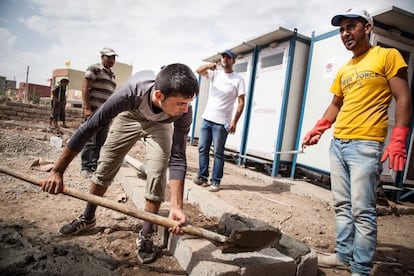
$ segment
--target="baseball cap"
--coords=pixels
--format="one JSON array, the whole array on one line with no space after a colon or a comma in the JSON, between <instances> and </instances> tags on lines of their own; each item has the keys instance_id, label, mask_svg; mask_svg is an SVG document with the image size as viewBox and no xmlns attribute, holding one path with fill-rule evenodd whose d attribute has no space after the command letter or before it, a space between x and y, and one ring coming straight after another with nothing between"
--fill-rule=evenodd
<instances>
[{"instance_id":1,"label":"baseball cap","mask_svg":"<svg viewBox=\"0 0 414 276\"><path fill-rule=\"evenodd\" d=\"M229 56L233 59L237 58L236 57L236 54L230 50L228 49L222 52L220 52L220 55L224 55L225 54Z\"/></svg>"},{"instance_id":2,"label":"baseball cap","mask_svg":"<svg viewBox=\"0 0 414 276\"><path fill-rule=\"evenodd\" d=\"M118 56L113 49L109 48L105 48L107 47L103 48L100 52L101 55L110 56Z\"/></svg>"},{"instance_id":3,"label":"baseball cap","mask_svg":"<svg viewBox=\"0 0 414 276\"><path fill-rule=\"evenodd\" d=\"M373 20L369 13L364 9L362 10L356 10L350 9L345 12L346 13L336 15L332 18L331 23L334 26L340 26L340 23L342 19L347 18L356 18L360 17L364 19L369 23L372 25L373 25Z\"/></svg>"}]
</instances>

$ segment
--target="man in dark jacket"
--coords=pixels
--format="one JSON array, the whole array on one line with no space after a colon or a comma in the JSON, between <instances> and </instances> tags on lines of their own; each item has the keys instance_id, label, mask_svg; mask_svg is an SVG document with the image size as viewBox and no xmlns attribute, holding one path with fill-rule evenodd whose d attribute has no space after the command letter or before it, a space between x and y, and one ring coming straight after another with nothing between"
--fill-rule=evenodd
<instances>
[{"instance_id":1,"label":"man in dark jacket","mask_svg":"<svg viewBox=\"0 0 414 276\"><path fill-rule=\"evenodd\" d=\"M69 82L69 80L65 78L61 79L58 86L53 90L52 95L52 123L55 128L58 128L58 120L62 121L62 127L66 128L65 116L66 96L66 88Z\"/></svg>"},{"instance_id":2,"label":"man in dark jacket","mask_svg":"<svg viewBox=\"0 0 414 276\"><path fill-rule=\"evenodd\" d=\"M43 183L43 189L50 193L58 193L63 191L63 174L69 164L91 136L112 121L107 139L101 150L98 166L92 177L90 193L99 196L103 196L121 166L125 156L138 139L142 139L146 145L147 153L147 178L145 212L157 213L163 200L166 183L167 168L169 167L170 207L170 218L177 221L177 226L170 228L171 232L178 234L182 233L180 227L185 221L185 215L183 211L183 193L186 170L186 142L192 119L192 111L191 102L198 93L199 88L197 79L191 69L182 64L171 64L163 68L156 76L152 71L144 71L136 73L97 110L90 117L74 134L48 176ZM143 263L148 263L156 260L156 253L153 247L152 239L153 225L149 222L145 222L141 230L137 241L138 249L138 259ZM95 226L95 217L96 205L88 203L82 215L77 219L65 225L59 230L62 235L72 235Z\"/></svg>"}]
</instances>

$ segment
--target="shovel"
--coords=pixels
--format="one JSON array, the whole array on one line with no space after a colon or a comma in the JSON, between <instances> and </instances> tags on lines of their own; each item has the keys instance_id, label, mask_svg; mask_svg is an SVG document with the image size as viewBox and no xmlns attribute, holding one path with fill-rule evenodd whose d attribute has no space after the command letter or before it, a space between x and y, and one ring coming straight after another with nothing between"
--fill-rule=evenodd
<instances>
[{"instance_id":1,"label":"shovel","mask_svg":"<svg viewBox=\"0 0 414 276\"><path fill-rule=\"evenodd\" d=\"M223 244L222 253L231 253L256 251L270 246L281 238L281 234L278 229L271 227L263 227L259 229L249 228L233 229L229 237L198 227L190 225L180 226L184 233L203 238ZM140 210L130 208L121 203L91 194L84 193L72 188L65 186L62 193L69 196L89 202L93 204L108 208L133 217L166 227L172 227L177 225L177 222L168 218ZM12 169L6 167L0 166L0 172L42 187L40 180L35 178L18 172Z\"/></svg>"}]
</instances>

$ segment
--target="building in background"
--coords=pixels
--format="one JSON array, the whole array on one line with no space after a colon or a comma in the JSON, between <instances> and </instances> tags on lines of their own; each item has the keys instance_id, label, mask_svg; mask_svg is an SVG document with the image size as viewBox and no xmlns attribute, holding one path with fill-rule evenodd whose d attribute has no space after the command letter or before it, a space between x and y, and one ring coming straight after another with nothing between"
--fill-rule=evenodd
<instances>
[{"instance_id":1,"label":"building in background","mask_svg":"<svg viewBox=\"0 0 414 276\"><path fill-rule=\"evenodd\" d=\"M30 103L39 103L41 98L44 97L48 97L50 96L51 86L42 85L30 83L27 84L27 90L26 87L26 83L22 82L20 82L15 100ZM27 98L26 95L26 91L27 93Z\"/></svg>"},{"instance_id":2,"label":"building in background","mask_svg":"<svg viewBox=\"0 0 414 276\"><path fill-rule=\"evenodd\" d=\"M317 36L312 36L311 41L310 64L307 70L307 78L305 90L305 99L302 104L301 124L299 128L299 132L302 137L307 131L311 129L316 121L321 117L325 106L328 106L332 99L332 95L329 90L338 69L350 59L352 54L344 48L339 32L337 29ZM379 45L385 47L390 47L398 49L408 65L408 71L410 90L414 93L413 83L414 79L414 28L414 14L396 7L390 7L377 12L371 13L374 21L374 27L370 38L372 46ZM328 149L330 145L333 129L333 127L325 132L318 143L318 147L309 147L306 154L297 155L294 163L292 173L295 173L295 167L305 168L323 173L327 175L330 174L329 151L320 149ZM413 137L411 137L408 154L407 162L403 176L403 182L406 183L414 184L414 173L413 166L414 162ZM388 159L383 165L383 170L381 176L381 181L392 183L399 180L399 176L394 171L388 168ZM389 109L389 120L388 136L384 144L387 145L389 142L391 131L395 123L395 100L393 100Z\"/></svg>"},{"instance_id":3,"label":"building in background","mask_svg":"<svg viewBox=\"0 0 414 276\"><path fill-rule=\"evenodd\" d=\"M49 78L49 85L43 85L31 83L27 83L27 90L25 82L20 82L17 89L16 86L16 81L8 80L4 76L0 76L0 97L7 97L12 100L33 103L49 104L52 90L56 87L62 78L66 78L69 79L69 84L67 88L67 101L69 105L81 107L82 103L82 97L81 88L84 78L85 71L66 68L53 69L51 80ZM112 70L115 74L116 78L117 87L120 87L132 74L132 65L119 62L116 62Z\"/></svg>"},{"instance_id":4,"label":"building in background","mask_svg":"<svg viewBox=\"0 0 414 276\"><path fill-rule=\"evenodd\" d=\"M301 147L303 136L312 128L332 99L329 89L338 69L350 59L352 54L344 48L337 28L325 33L308 38L296 32L279 27L273 31L242 43L230 49L238 55L233 70L242 75L245 80L247 90L245 111L237 126L236 133L228 136L226 143L227 153L240 164L255 163L256 168L262 166L273 176L285 175L293 178L306 172L313 178L329 177L330 171L328 150L332 136L332 128L326 131L316 147L307 147L305 155ZM414 95L414 14L396 7L392 6L371 14L374 20L374 27L370 37L372 45L379 45L398 49L408 64L408 71L410 90ZM396 184L399 188L397 198L402 199L414 195L414 118L411 124L410 141L408 145L407 161L403 173L397 174L389 169L388 161L384 162L381 177L383 183ZM209 82L204 78L200 79L200 93L195 102L194 115L190 140L198 137L203 111L207 102ZM389 109L389 131L393 128L395 121L395 102L393 101ZM221 59L218 52L224 49L217 49L218 53L203 60L216 63ZM397 189L383 185L383 189ZM384 143L389 144L389 136Z\"/></svg>"},{"instance_id":5,"label":"building in background","mask_svg":"<svg viewBox=\"0 0 414 276\"><path fill-rule=\"evenodd\" d=\"M290 164L292 160L292 154L279 154L280 151L287 151L294 148L299 123L300 105L302 101L303 91L305 84L310 38L298 33L296 29L290 30L279 26L273 31L241 43L230 49L237 55L233 70L244 78L246 91L245 111L239 121L235 133L227 137L225 148L236 157L239 164L245 164L249 162L260 162L273 177L279 175L279 167L284 168L285 164ZM201 77L200 84L200 92L195 105L194 120L192 127L191 139L198 136L202 119L203 112L208 100L208 88L210 84L209 80ZM217 53L203 60L214 63L219 63L221 55Z\"/></svg>"},{"instance_id":6,"label":"building in background","mask_svg":"<svg viewBox=\"0 0 414 276\"><path fill-rule=\"evenodd\" d=\"M52 85L52 88L57 87L61 79L66 78L70 81L66 88L67 98L67 102L73 106L77 106L81 107L82 103L82 96L81 89L83 78L85 71L76 70L68 68L57 69L53 70L51 81ZM48 101L51 96L51 90L48 96L47 94L47 99L41 99Z\"/></svg>"},{"instance_id":7,"label":"building in background","mask_svg":"<svg viewBox=\"0 0 414 276\"><path fill-rule=\"evenodd\" d=\"M17 93L16 82L15 80L9 80L5 77L4 76L0 76L0 97L4 97L15 98Z\"/></svg>"},{"instance_id":8,"label":"building in background","mask_svg":"<svg viewBox=\"0 0 414 276\"><path fill-rule=\"evenodd\" d=\"M52 84L52 88L57 86L61 79L65 78L69 79L69 83L67 87L67 100L68 104L75 106L82 106L82 95L81 88L84 78L85 71L78 70L67 68L61 68L53 70L51 82ZM131 65L119 62L116 62L112 70L116 76L115 80L118 88L131 76L133 67ZM49 95L43 97L48 97L45 99L40 100L43 101L49 101L51 91L49 91Z\"/></svg>"}]
</instances>

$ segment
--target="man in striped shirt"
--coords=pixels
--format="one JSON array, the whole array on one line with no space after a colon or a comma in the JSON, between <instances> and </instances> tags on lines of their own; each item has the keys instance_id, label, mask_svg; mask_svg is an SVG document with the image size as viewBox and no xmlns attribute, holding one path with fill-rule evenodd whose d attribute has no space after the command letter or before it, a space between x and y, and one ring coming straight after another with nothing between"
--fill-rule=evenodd
<instances>
[{"instance_id":1,"label":"man in striped shirt","mask_svg":"<svg viewBox=\"0 0 414 276\"><path fill-rule=\"evenodd\" d=\"M94 64L88 67L85 73L84 80L82 86L82 95L85 120L107 100L114 91L116 86L115 80L115 76L111 69L115 63L115 58L117 55L113 49L107 48L103 48L100 53L101 55L101 63ZM107 126L98 131L85 145L82 151L81 158L81 172L84 177L90 177L96 169L100 150L106 139L109 127Z\"/></svg>"}]
</instances>

